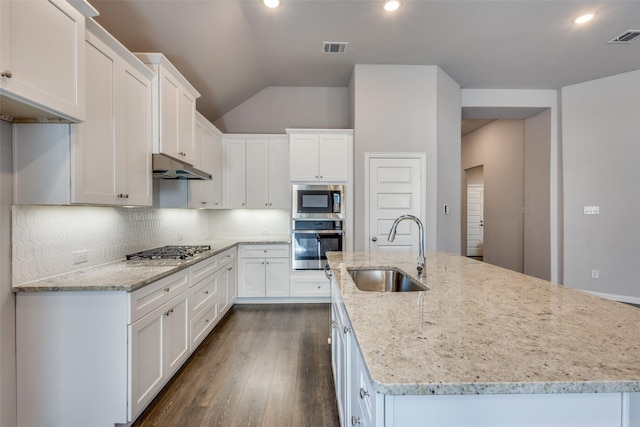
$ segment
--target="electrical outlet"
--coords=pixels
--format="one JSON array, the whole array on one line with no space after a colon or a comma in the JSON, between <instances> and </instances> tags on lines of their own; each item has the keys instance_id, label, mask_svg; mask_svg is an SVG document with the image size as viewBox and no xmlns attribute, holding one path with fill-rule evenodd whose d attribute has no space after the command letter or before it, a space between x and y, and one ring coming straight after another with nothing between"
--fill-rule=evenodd
<instances>
[{"instance_id":1,"label":"electrical outlet","mask_svg":"<svg viewBox=\"0 0 640 427\"><path fill-rule=\"evenodd\" d=\"M584 206L584 215L599 215L599 206Z\"/></svg>"},{"instance_id":2,"label":"electrical outlet","mask_svg":"<svg viewBox=\"0 0 640 427\"><path fill-rule=\"evenodd\" d=\"M73 254L74 264L80 264L88 262L88 252L87 250L84 250L80 251L75 251Z\"/></svg>"},{"instance_id":3,"label":"electrical outlet","mask_svg":"<svg viewBox=\"0 0 640 427\"><path fill-rule=\"evenodd\" d=\"M591 272L591 278L594 279L599 279L599 270L595 269L592 269Z\"/></svg>"}]
</instances>

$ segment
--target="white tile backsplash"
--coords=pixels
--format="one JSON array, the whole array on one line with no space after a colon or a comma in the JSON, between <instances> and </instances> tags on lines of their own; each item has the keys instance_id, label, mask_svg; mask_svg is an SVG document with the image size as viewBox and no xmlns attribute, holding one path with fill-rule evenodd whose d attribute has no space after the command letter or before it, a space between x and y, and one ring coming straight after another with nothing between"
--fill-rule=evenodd
<instances>
[{"instance_id":1,"label":"white tile backsplash","mask_svg":"<svg viewBox=\"0 0 640 427\"><path fill-rule=\"evenodd\" d=\"M209 216L206 211L186 209L125 208L105 207L62 206L12 206L12 284L21 284L64 273L114 261L124 258L126 254L169 244L194 244L210 238L210 225ZM87 251L88 262L74 265L74 255L75 251Z\"/></svg>"},{"instance_id":2,"label":"white tile backsplash","mask_svg":"<svg viewBox=\"0 0 640 427\"><path fill-rule=\"evenodd\" d=\"M291 215L289 210L281 209L237 209L233 210L214 210L210 211L210 231L212 236L217 238L238 237L284 237L290 234Z\"/></svg>"}]
</instances>

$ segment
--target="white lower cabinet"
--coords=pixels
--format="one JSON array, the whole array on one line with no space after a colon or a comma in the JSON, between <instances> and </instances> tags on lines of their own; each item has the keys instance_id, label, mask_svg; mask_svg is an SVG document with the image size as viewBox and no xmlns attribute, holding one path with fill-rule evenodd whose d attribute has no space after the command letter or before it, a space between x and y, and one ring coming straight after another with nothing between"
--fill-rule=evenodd
<instances>
[{"instance_id":1,"label":"white lower cabinet","mask_svg":"<svg viewBox=\"0 0 640 427\"><path fill-rule=\"evenodd\" d=\"M188 357L190 353L188 327L187 292L183 293L171 300L136 322L129 326L130 359L130 412L129 417L133 420L141 412Z\"/></svg>"},{"instance_id":2,"label":"white lower cabinet","mask_svg":"<svg viewBox=\"0 0 640 427\"><path fill-rule=\"evenodd\" d=\"M190 347L192 353L215 326L217 322L232 304L236 292L228 287L235 288L235 270L236 248L231 248L192 267L191 272L192 286L189 293Z\"/></svg>"},{"instance_id":3,"label":"white lower cabinet","mask_svg":"<svg viewBox=\"0 0 640 427\"><path fill-rule=\"evenodd\" d=\"M320 297L326 300L330 295L330 283L323 271L291 271L291 297L307 297L316 298Z\"/></svg>"},{"instance_id":4,"label":"white lower cabinet","mask_svg":"<svg viewBox=\"0 0 640 427\"><path fill-rule=\"evenodd\" d=\"M242 245L240 251L240 276L239 297L290 297L289 280L290 270L289 245L277 244L266 244L264 245Z\"/></svg>"},{"instance_id":5,"label":"white lower cabinet","mask_svg":"<svg viewBox=\"0 0 640 427\"><path fill-rule=\"evenodd\" d=\"M16 326L18 425L22 427L47 427L54 426L77 427L112 427L116 425L130 425L170 379L231 306L237 293L236 267L236 251L234 247L134 291L17 292L16 297Z\"/></svg>"}]
</instances>

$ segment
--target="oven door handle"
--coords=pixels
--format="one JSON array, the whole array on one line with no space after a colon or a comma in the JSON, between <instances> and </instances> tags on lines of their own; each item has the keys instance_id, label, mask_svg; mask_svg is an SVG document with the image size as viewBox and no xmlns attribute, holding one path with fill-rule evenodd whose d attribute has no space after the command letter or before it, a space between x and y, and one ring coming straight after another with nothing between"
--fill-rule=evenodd
<instances>
[{"instance_id":1,"label":"oven door handle","mask_svg":"<svg viewBox=\"0 0 640 427\"><path fill-rule=\"evenodd\" d=\"M293 235L294 234L334 234L343 235L345 234L344 230L292 230Z\"/></svg>"}]
</instances>

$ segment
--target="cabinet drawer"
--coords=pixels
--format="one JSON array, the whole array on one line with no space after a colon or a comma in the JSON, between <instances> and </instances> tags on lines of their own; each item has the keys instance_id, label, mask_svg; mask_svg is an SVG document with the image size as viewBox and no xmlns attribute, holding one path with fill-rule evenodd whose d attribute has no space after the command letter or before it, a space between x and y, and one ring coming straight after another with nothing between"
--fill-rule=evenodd
<instances>
[{"instance_id":1,"label":"cabinet drawer","mask_svg":"<svg viewBox=\"0 0 640 427\"><path fill-rule=\"evenodd\" d=\"M218 269L226 265L230 262L234 260L235 260L237 253L236 246L218 254L213 257L217 260Z\"/></svg>"},{"instance_id":2,"label":"cabinet drawer","mask_svg":"<svg viewBox=\"0 0 640 427\"><path fill-rule=\"evenodd\" d=\"M330 297L330 284L328 280L322 280L312 279L308 280L300 279L293 279L291 285L291 296L298 297L308 296L313 297Z\"/></svg>"},{"instance_id":3,"label":"cabinet drawer","mask_svg":"<svg viewBox=\"0 0 640 427\"><path fill-rule=\"evenodd\" d=\"M178 272L150 284L133 292L128 294L130 309L128 323L130 324L156 309L166 302L188 289L190 281L188 268Z\"/></svg>"},{"instance_id":4,"label":"cabinet drawer","mask_svg":"<svg viewBox=\"0 0 640 427\"><path fill-rule=\"evenodd\" d=\"M216 255L200 262L199 262L191 267L191 286L194 286L200 282L200 281L214 273L218 267L219 259Z\"/></svg>"},{"instance_id":5,"label":"cabinet drawer","mask_svg":"<svg viewBox=\"0 0 640 427\"><path fill-rule=\"evenodd\" d=\"M289 244L269 244L267 245L243 245L241 248L241 257L246 258L266 258L285 257L289 257Z\"/></svg>"},{"instance_id":6,"label":"cabinet drawer","mask_svg":"<svg viewBox=\"0 0 640 427\"><path fill-rule=\"evenodd\" d=\"M211 275L191 288L190 302L189 303L191 313L196 313L217 296L217 279L218 275Z\"/></svg>"},{"instance_id":7,"label":"cabinet drawer","mask_svg":"<svg viewBox=\"0 0 640 427\"><path fill-rule=\"evenodd\" d=\"M205 338L215 325L217 317L217 307L218 305L214 299L210 305L205 306L204 310L192 319L190 323L190 337L191 351L193 352L196 348Z\"/></svg>"}]
</instances>

